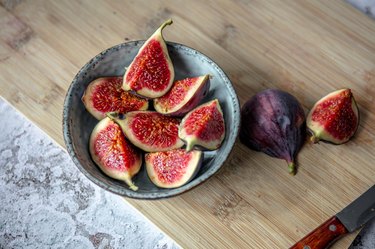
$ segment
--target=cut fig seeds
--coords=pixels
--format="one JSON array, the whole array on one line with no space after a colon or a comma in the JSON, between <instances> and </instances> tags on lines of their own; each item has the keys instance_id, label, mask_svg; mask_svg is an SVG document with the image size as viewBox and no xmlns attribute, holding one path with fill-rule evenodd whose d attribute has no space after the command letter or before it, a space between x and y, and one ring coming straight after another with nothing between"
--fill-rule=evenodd
<instances>
[{"instance_id":1,"label":"cut fig seeds","mask_svg":"<svg viewBox=\"0 0 375 249\"><path fill-rule=\"evenodd\" d=\"M128 185L130 189L135 191L139 188L133 184L131 178L139 172L142 162L142 157L140 152L130 143L126 139L119 125L117 124L109 118L104 118L97 124L92 132L90 139L89 146L90 153L93 160L105 174L112 178L123 181Z\"/></svg>"},{"instance_id":2,"label":"cut fig seeds","mask_svg":"<svg viewBox=\"0 0 375 249\"><path fill-rule=\"evenodd\" d=\"M189 151L193 149L197 145L209 150L215 150L219 148L224 139L225 135L225 124L223 114L218 100L215 99L197 107L191 111L183 118L179 128L179 136L186 144L186 150Z\"/></svg>"},{"instance_id":3,"label":"cut fig seeds","mask_svg":"<svg viewBox=\"0 0 375 249\"><path fill-rule=\"evenodd\" d=\"M189 78L178 80L174 82L171 89L164 95L161 97L153 100L155 110L163 114L174 116L183 116L197 106L206 95L209 89L209 75L205 75L199 77Z\"/></svg>"},{"instance_id":4,"label":"cut fig seeds","mask_svg":"<svg viewBox=\"0 0 375 249\"><path fill-rule=\"evenodd\" d=\"M136 111L125 114L123 120L116 113L109 113L108 116L120 125L127 138L137 147L147 152L154 152L165 151L175 149L182 147L184 143L178 136L178 129L180 122L180 120L176 118L166 116L154 111Z\"/></svg>"},{"instance_id":5,"label":"cut fig seeds","mask_svg":"<svg viewBox=\"0 0 375 249\"><path fill-rule=\"evenodd\" d=\"M315 143L321 140L337 144L342 144L348 141L355 133L359 125L359 111L351 89L342 89L333 92L320 99L313 107L309 113L307 119L307 126L312 135L311 140Z\"/></svg>"},{"instance_id":6,"label":"cut fig seeds","mask_svg":"<svg viewBox=\"0 0 375 249\"><path fill-rule=\"evenodd\" d=\"M149 98L155 98L163 96L172 86L174 79L174 69L168 51L167 47L162 35L162 30L168 25L172 25L172 20L169 19L161 25L147 41L143 45L134 59L126 70L123 82L123 90L131 90L140 95Z\"/></svg>"},{"instance_id":7,"label":"cut fig seeds","mask_svg":"<svg viewBox=\"0 0 375 249\"><path fill-rule=\"evenodd\" d=\"M242 106L241 113L241 127L239 137L241 142L253 150L260 151L270 156L287 160L289 173L293 175L296 173L295 159L304 142L306 131L304 110L301 105L295 97L288 93L277 89L268 89L258 93L251 98Z\"/></svg>"},{"instance_id":8,"label":"cut fig seeds","mask_svg":"<svg viewBox=\"0 0 375 249\"><path fill-rule=\"evenodd\" d=\"M176 188L188 183L195 177L203 162L203 152L195 147L208 150L215 150L219 148L224 140L226 129L223 115L218 98L202 104L210 89L210 74L192 76L187 75L178 80L174 79L175 73L168 49L162 33L165 27L173 23L170 18L160 26L143 44L129 66L125 68L124 76L102 77L94 80L87 87L82 97L82 101L89 113L100 120L91 133L89 144L89 149L92 159L102 172L112 178L123 181L134 191L138 190L131 178L139 172L142 164L142 153L145 152L145 166L149 179L159 188ZM155 111L148 111L149 103L152 99ZM187 67L186 72L191 71Z\"/></svg>"},{"instance_id":9,"label":"cut fig seeds","mask_svg":"<svg viewBox=\"0 0 375 249\"><path fill-rule=\"evenodd\" d=\"M122 85L123 77L101 77L91 82L87 87L82 98L82 100L88 112L92 114L96 119L100 120L106 117L106 112L114 112L125 113L130 111L143 110L148 110L148 100L134 95L133 94L122 89Z\"/></svg>"},{"instance_id":10,"label":"cut fig seeds","mask_svg":"<svg viewBox=\"0 0 375 249\"><path fill-rule=\"evenodd\" d=\"M193 150L189 152L183 149L172 150L163 152L159 152L149 153L145 155L145 160L147 173L151 181L157 186L163 188L174 188L179 187L189 182L196 174L200 168L202 163L203 153L197 150Z\"/></svg>"}]
</instances>

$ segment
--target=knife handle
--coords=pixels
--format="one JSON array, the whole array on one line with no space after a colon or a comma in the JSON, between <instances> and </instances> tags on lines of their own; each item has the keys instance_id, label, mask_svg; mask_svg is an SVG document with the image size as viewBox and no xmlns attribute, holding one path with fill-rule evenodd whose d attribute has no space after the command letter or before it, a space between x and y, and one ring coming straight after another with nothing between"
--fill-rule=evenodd
<instances>
[{"instance_id":1,"label":"knife handle","mask_svg":"<svg viewBox=\"0 0 375 249\"><path fill-rule=\"evenodd\" d=\"M342 235L343 235L349 232L335 215L307 235L289 249L322 249L326 248Z\"/></svg>"}]
</instances>

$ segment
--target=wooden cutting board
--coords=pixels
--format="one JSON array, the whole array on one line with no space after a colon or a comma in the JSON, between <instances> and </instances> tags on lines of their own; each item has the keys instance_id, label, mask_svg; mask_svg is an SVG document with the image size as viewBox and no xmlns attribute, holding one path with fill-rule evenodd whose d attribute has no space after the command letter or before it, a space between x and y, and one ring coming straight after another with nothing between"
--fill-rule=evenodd
<instances>
[{"instance_id":1,"label":"wooden cutting board","mask_svg":"<svg viewBox=\"0 0 375 249\"><path fill-rule=\"evenodd\" d=\"M182 43L197 49L215 60L230 77L242 103L258 91L273 87L285 90L297 96L307 112L319 98L336 89L344 87L352 88L361 112L360 126L354 140L339 146L322 143L313 145L307 143L298 156L299 170L294 178L288 174L285 162L248 149L238 142L222 171L206 183L187 193L175 198L157 201L127 200L182 246L188 248L287 248L321 223L344 207L368 188L375 183L375 113L375 22L343 1L265 1L261 0L181 1L93 1L89 0L69 1L2 1L0 8L0 94L63 146L62 129L62 109L65 93L76 73L89 59L108 47L130 40L145 39L167 18L173 18L174 24L164 31L166 40ZM347 248L356 235L352 234L339 241L334 248Z\"/></svg>"}]
</instances>

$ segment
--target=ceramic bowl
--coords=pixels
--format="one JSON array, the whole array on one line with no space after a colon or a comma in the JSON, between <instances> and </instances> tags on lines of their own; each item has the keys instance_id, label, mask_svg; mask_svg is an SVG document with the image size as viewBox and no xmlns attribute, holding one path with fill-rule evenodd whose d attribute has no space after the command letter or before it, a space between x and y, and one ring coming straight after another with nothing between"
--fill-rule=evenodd
<instances>
[{"instance_id":1,"label":"ceramic bowl","mask_svg":"<svg viewBox=\"0 0 375 249\"><path fill-rule=\"evenodd\" d=\"M158 188L151 182L143 164L139 173L133 177L133 182L140 188L136 192L129 189L125 183L106 176L92 160L89 151L89 139L91 132L98 121L86 111L81 98L88 84L96 78L106 76L123 76L124 68L128 66L137 53L144 41L134 41L117 45L102 52L89 61L78 73L73 80L65 98L63 116L63 133L67 150L75 164L83 174L93 182L104 189L122 196L139 199L157 199L175 196L185 192L202 183L211 177L221 168L232 149L237 137L240 123L240 110L237 96L229 79L220 67L205 55L191 48L180 44L168 42L167 44L170 56L175 69L175 79L179 79L207 74L212 75L209 93L201 103L217 98L222 108L226 126L225 140L220 148L214 151L205 151L202 167L193 180L179 188L171 189Z\"/></svg>"}]
</instances>

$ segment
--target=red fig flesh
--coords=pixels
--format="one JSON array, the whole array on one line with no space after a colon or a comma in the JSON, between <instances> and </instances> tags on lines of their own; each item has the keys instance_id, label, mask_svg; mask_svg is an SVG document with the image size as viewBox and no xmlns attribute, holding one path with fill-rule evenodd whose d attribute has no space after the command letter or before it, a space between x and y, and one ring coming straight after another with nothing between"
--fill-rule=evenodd
<instances>
[{"instance_id":1,"label":"red fig flesh","mask_svg":"<svg viewBox=\"0 0 375 249\"><path fill-rule=\"evenodd\" d=\"M149 98L155 98L163 96L172 86L174 78L174 70L168 51L167 47L162 35L162 30L168 25L172 24L172 20L170 18L168 21L164 22L144 44L140 49L137 55L127 69L124 76L123 85L123 90L131 90L142 96Z\"/></svg>"},{"instance_id":2,"label":"red fig flesh","mask_svg":"<svg viewBox=\"0 0 375 249\"><path fill-rule=\"evenodd\" d=\"M89 145L89 149L93 160L105 174L115 179L124 181L132 190L136 191L139 188L130 180L140 169L142 162L141 153L131 144L127 141L119 125L117 124L109 118L103 118L96 126L92 132Z\"/></svg>"},{"instance_id":3,"label":"red fig flesh","mask_svg":"<svg viewBox=\"0 0 375 249\"><path fill-rule=\"evenodd\" d=\"M108 116L120 125L128 140L141 149L147 152L152 152L165 151L179 148L183 146L183 141L178 136L178 129L180 122L180 120L176 118L165 116L157 112L151 111L135 111L125 114L125 119L121 119L113 113L108 114Z\"/></svg>"},{"instance_id":4,"label":"red fig flesh","mask_svg":"<svg viewBox=\"0 0 375 249\"><path fill-rule=\"evenodd\" d=\"M209 150L214 150L219 148L225 136L225 124L223 114L218 100L215 99L197 107L186 115L183 119L179 128L179 137L186 142L186 150L188 151L192 150L195 145L198 145L205 148Z\"/></svg>"},{"instance_id":5,"label":"red fig flesh","mask_svg":"<svg viewBox=\"0 0 375 249\"><path fill-rule=\"evenodd\" d=\"M341 89L328 94L317 102L309 113L307 119L307 126L313 135L311 139L314 142L321 140L337 144L341 144L347 142L355 133L359 124L359 111L356 102L350 89Z\"/></svg>"},{"instance_id":6,"label":"red fig flesh","mask_svg":"<svg viewBox=\"0 0 375 249\"><path fill-rule=\"evenodd\" d=\"M148 100L136 96L129 92L125 91L121 88L123 79L122 77L103 77L95 80L90 83L86 89L84 94L82 100L86 108L96 119L100 120L106 117L106 112L114 112L125 113L130 111L143 110L148 110Z\"/></svg>"},{"instance_id":7,"label":"red fig flesh","mask_svg":"<svg viewBox=\"0 0 375 249\"><path fill-rule=\"evenodd\" d=\"M171 89L167 93L161 97L154 100L154 107L156 111L163 114L167 114L173 116L182 116L189 112L197 106L207 93L209 88L209 75L205 75L203 76L197 77L180 80L174 82Z\"/></svg>"},{"instance_id":8,"label":"red fig flesh","mask_svg":"<svg viewBox=\"0 0 375 249\"><path fill-rule=\"evenodd\" d=\"M169 151L149 153L145 155L146 169L149 177L154 184L159 187L164 188L174 188L179 187L185 184L191 180L196 174L201 166L202 160L202 151L195 150L188 152L183 149L178 149Z\"/></svg>"},{"instance_id":9,"label":"red fig flesh","mask_svg":"<svg viewBox=\"0 0 375 249\"><path fill-rule=\"evenodd\" d=\"M290 94L276 89L268 89L256 94L244 104L241 110L241 127L239 137L242 142L250 148L257 151L261 151L273 157L284 159L288 162L289 172L294 175L296 173L295 162L295 158L303 144L306 132L305 125L305 115L302 107L296 98Z\"/></svg>"}]
</instances>

